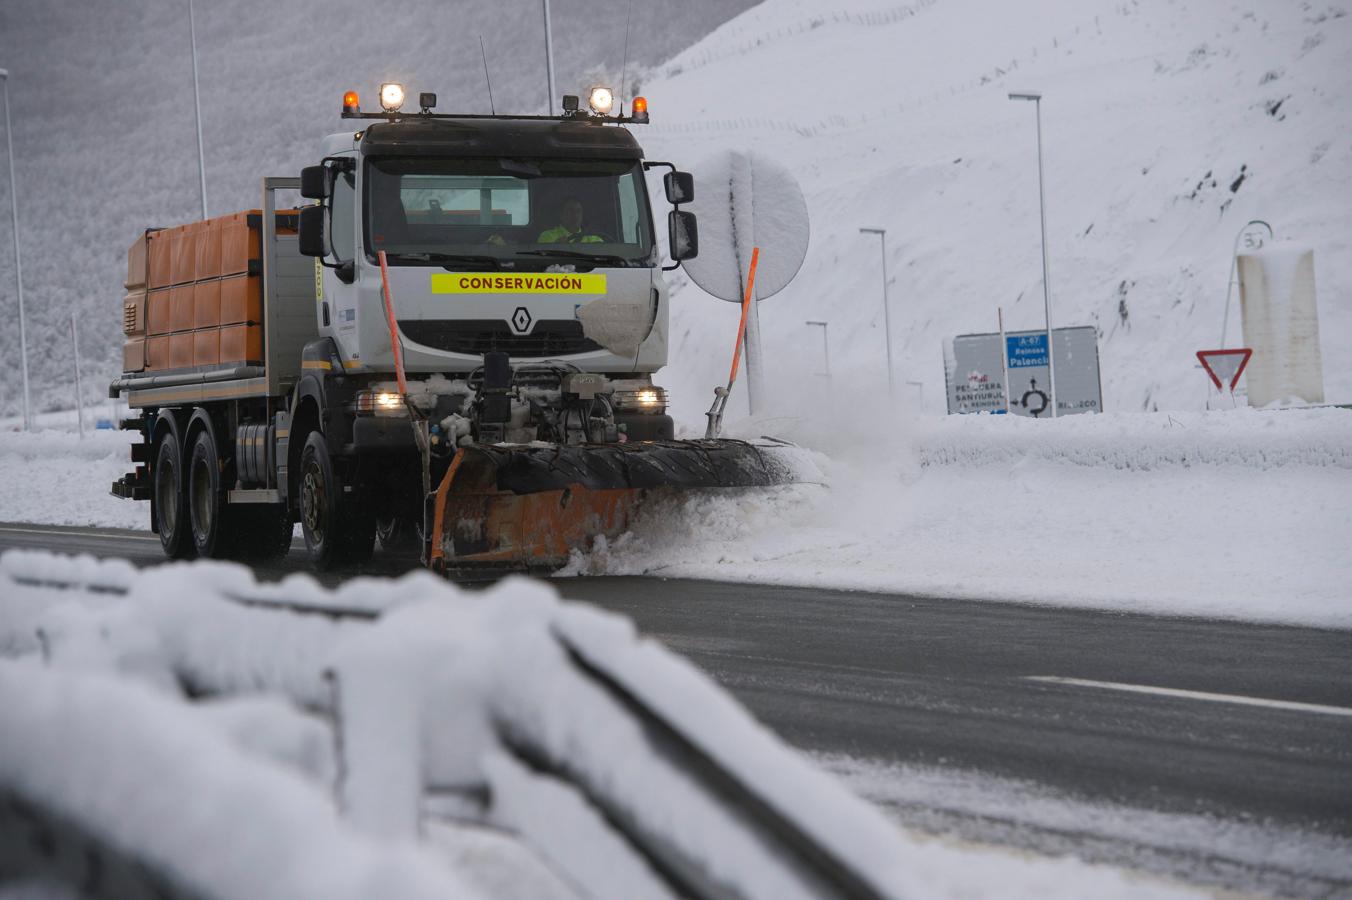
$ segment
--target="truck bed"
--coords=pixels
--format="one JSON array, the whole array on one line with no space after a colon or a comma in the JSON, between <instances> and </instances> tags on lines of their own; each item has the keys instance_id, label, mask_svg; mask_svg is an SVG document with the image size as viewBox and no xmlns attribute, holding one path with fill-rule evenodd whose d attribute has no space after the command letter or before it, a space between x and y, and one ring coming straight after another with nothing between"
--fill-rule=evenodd
<instances>
[{"instance_id":1,"label":"truck bed","mask_svg":"<svg viewBox=\"0 0 1352 900\"><path fill-rule=\"evenodd\" d=\"M303 345L316 337L316 262L299 254L295 210L275 210L274 192L295 179L265 180L264 207L173 228L147 230L129 250L124 307L124 375L110 386L114 395L125 391L130 407L175 405L284 395L298 379Z\"/></svg>"}]
</instances>

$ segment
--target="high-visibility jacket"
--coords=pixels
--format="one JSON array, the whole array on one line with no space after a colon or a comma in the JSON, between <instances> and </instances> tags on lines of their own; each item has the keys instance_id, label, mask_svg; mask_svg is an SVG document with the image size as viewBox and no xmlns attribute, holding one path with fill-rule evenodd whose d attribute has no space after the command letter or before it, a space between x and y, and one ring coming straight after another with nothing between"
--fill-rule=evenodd
<instances>
[{"instance_id":1,"label":"high-visibility jacket","mask_svg":"<svg viewBox=\"0 0 1352 900\"><path fill-rule=\"evenodd\" d=\"M580 230L575 232L569 231L564 225L559 225L542 232L538 238L538 243L604 243L603 237L591 234L586 234Z\"/></svg>"}]
</instances>

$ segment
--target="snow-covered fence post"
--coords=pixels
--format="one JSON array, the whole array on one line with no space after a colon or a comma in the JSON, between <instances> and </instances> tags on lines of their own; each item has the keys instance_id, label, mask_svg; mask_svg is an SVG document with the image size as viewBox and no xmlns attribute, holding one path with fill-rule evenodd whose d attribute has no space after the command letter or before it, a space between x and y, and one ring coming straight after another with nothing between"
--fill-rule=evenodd
<instances>
[{"instance_id":1,"label":"snow-covered fence post","mask_svg":"<svg viewBox=\"0 0 1352 900\"><path fill-rule=\"evenodd\" d=\"M339 793L343 813L359 828L381 837L415 839L419 836L421 799L423 793L420 704L415 667L405 653L385 652L376 647L363 646L355 653L348 655L330 675L335 699L335 726L341 751Z\"/></svg>"}]
</instances>

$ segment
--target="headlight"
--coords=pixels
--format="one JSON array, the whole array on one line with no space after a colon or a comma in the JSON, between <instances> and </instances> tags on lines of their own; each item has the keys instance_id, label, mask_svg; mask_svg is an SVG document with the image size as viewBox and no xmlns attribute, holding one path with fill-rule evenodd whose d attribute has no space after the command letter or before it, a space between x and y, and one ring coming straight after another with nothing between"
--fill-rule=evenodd
<instances>
[{"instance_id":1,"label":"headlight","mask_svg":"<svg viewBox=\"0 0 1352 900\"><path fill-rule=\"evenodd\" d=\"M364 390L357 393L355 400L355 411L359 414L391 415L395 416L404 415L406 411L403 395L393 392Z\"/></svg>"},{"instance_id":2,"label":"headlight","mask_svg":"<svg viewBox=\"0 0 1352 900\"><path fill-rule=\"evenodd\" d=\"M403 105L405 97L405 91L402 85L395 83L386 83L381 85L380 92L380 101L383 108L388 112L395 112Z\"/></svg>"},{"instance_id":3,"label":"headlight","mask_svg":"<svg viewBox=\"0 0 1352 900\"><path fill-rule=\"evenodd\" d=\"M608 115L613 107L614 100L612 91L608 88L603 86L596 86L591 89L589 99L589 105L594 112L601 115Z\"/></svg>"},{"instance_id":4,"label":"headlight","mask_svg":"<svg viewBox=\"0 0 1352 900\"><path fill-rule=\"evenodd\" d=\"M634 390L616 390L613 395L612 401L617 411L632 413L641 413L660 414L665 413L667 405L667 392L661 387L647 387Z\"/></svg>"}]
</instances>

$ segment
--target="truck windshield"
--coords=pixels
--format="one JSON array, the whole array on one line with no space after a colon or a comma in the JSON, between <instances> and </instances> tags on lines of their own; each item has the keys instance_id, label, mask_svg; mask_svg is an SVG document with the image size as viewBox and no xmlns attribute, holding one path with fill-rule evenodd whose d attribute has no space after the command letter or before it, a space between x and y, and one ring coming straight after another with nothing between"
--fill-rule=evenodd
<instances>
[{"instance_id":1,"label":"truck windshield","mask_svg":"<svg viewBox=\"0 0 1352 900\"><path fill-rule=\"evenodd\" d=\"M651 217L638 161L547 159L438 159L390 157L369 159L365 181L365 247L371 256L383 249L393 264L454 264L457 260L477 266L544 267L557 260L569 265L594 258L597 265L655 266Z\"/></svg>"}]
</instances>

